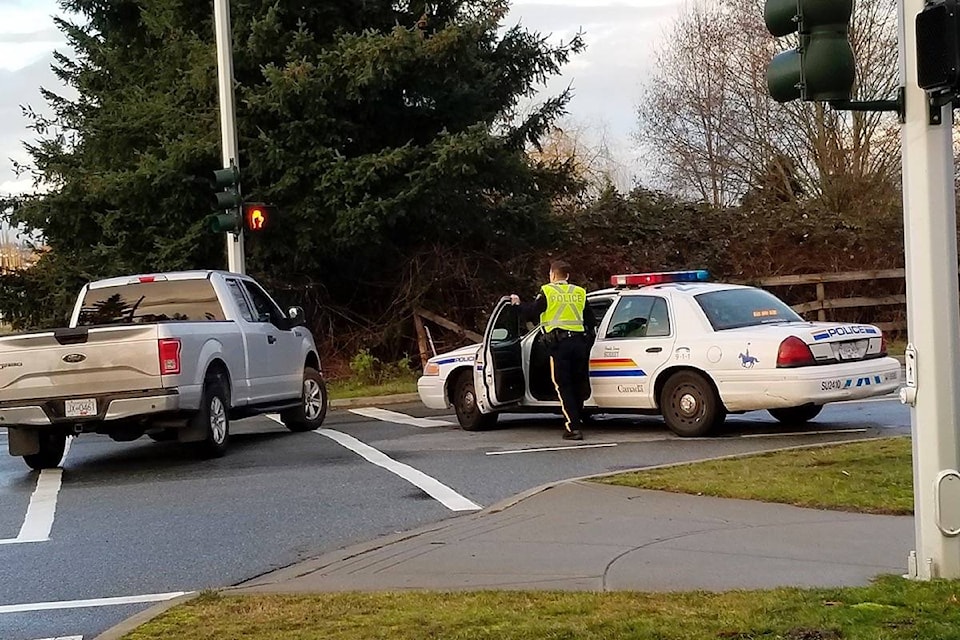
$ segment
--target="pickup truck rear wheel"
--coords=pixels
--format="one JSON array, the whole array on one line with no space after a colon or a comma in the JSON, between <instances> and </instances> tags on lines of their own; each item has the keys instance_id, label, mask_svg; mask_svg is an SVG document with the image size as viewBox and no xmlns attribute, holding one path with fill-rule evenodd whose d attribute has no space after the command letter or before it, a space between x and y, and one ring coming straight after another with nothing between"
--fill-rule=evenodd
<instances>
[{"instance_id":1,"label":"pickup truck rear wheel","mask_svg":"<svg viewBox=\"0 0 960 640\"><path fill-rule=\"evenodd\" d=\"M497 423L498 417L497 413L482 414L477 400L472 373L468 372L460 375L455 384L453 402L458 421L462 429L466 431L477 431L491 428Z\"/></svg>"},{"instance_id":2,"label":"pickup truck rear wheel","mask_svg":"<svg viewBox=\"0 0 960 640\"><path fill-rule=\"evenodd\" d=\"M66 435L62 433L55 433L41 432L39 435L40 451L36 454L26 455L22 457L28 466L35 470L49 469L58 467L64 455L66 444Z\"/></svg>"},{"instance_id":3,"label":"pickup truck rear wheel","mask_svg":"<svg viewBox=\"0 0 960 640\"><path fill-rule=\"evenodd\" d=\"M211 458L221 457L225 454L228 447L230 435L229 430L229 394L223 381L218 377L207 380L204 387L200 409L193 419L196 421L195 426L205 431L206 439L198 443L202 456Z\"/></svg>"},{"instance_id":4,"label":"pickup truck rear wheel","mask_svg":"<svg viewBox=\"0 0 960 640\"><path fill-rule=\"evenodd\" d=\"M320 372L308 366L304 371L301 403L299 407L282 412L281 419L285 426L292 432L302 432L315 430L321 427L328 409L328 395L326 386Z\"/></svg>"}]
</instances>

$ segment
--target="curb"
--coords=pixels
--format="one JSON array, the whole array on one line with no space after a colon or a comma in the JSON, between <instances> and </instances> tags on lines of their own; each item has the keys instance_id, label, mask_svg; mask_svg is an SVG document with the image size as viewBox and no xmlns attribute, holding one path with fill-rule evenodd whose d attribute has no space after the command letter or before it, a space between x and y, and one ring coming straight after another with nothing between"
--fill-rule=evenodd
<instances>
[{"instance_id":1,"label":"curb","mask_svg":"<svg viewBox=\"0 0 960 640\"><path fill-rule=\"evenodd\" d=\"M784 447L756 452L750 452L711 457L681 462L624 469L616 471L576 477L550 482L519 493L471 514L452 517L439 522L342 548L296 562L286 567L273 570L268 573L278 573L301 565L302 570L292 577L299 577L322 569L330 564L363 555L444 528L452 523L468 518L478 519L504 511L539 494L563 485L587 482L607 477L722 460L730 460L788 451L821 448L839 445L874 441L882 438L857 438L846 440ZM199 596L199 592L193 592L156 605L122 622L94 638L94 640L119 640L125 635L177 605L183 604ZM216 593L230 594L253 587L252 583L263 576L255 576L241 583L215 589ZM323 558L329 558L323 564L317 562ZM909 436L893 436L899 438Z\"/></svg>"},{"instance_id":2,"label":"curb","mask_svg":"<svg viewBox=\"0 0 960 640\"><path fill-rule=\"evenodd\" d=\"M381 396L338 399L330 401L330 407L334 409L375 406L383 406L408 403L413 402L418 402L420 398L418 393L409 393L405 394L397 394Z\"/></svg>"},{"instance_id":3,"label":"curb","mask_svg":"<svg viewBox=\"0 0 960 640\"><path fill-rule=\"evenodd\" d=\"M184 595L156 604L108 629L97 636L92 640L118 640L170 609L181 604L191 601L199 596L200 592L191 592Z\"/></svg>"}]
</instances>

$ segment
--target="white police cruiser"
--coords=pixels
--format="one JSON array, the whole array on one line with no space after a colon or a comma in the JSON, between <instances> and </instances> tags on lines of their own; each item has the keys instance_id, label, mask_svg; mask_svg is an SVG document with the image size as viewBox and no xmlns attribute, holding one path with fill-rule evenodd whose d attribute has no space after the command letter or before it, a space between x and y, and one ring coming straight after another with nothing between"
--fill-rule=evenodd
<instances>
[{"instance_id":1,"label":"white police cruiser","mask_svg":"<svg viewBox=\"0 0 960 640\"><path fill-rule=\"evenodd\" d=\"M702 436L723 422L727 414L764 409L782 423L802 423L815 418L826 403L886 395L900 386L900 363L887 355L883 332L871 325L806 321L772 293L753 287L706 282L710 274L702 270L612 276L612 288L587 294L599 323L590 359L588 413L661 414L669 428L680 436ZM542 330L520 326L517 307L505 296L494 309L482 343L431 358L418 382L419 397L429 409L454 408L464 430L478 430L494 425L500 412L559 412L559 402L551 377Z\"/></svg>"}]
</instances>

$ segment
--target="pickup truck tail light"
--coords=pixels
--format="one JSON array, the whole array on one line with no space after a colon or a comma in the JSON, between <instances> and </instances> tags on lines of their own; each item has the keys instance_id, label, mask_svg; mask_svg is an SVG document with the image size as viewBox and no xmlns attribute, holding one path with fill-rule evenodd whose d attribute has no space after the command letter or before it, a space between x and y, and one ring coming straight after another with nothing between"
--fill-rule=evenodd
<instances>
[{"instance_id":1,"label":"pickup truck tail light","mask_svg":"<svg viewBox=\"0 0 960 640\"><path fill-rule=\"evenodd\" d=\"M181 372L181 343L179 339L159 339L159 351L160 375L179 375Z\"/></svg>"},{"instance_id":2,"label":"pickup truck tail light","mask_svg":"<svg viewBox=\"0 0 960 640\"><path fill-rule=\"evenodd\" d=\"M806 366L815 364L815 360L809 347L804 341L795 336L790 336L781 343L778 350L777 363L777 368L785 368Z\"/></svg>"}]
</instances>

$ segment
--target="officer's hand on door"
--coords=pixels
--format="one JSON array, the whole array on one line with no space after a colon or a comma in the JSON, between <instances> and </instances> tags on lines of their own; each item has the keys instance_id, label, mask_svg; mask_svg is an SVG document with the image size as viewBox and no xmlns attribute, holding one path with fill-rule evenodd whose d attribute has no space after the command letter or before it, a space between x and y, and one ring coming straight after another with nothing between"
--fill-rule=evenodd
<instances>
[{"instance_id":1,"label":"officer's hand on door","mask_svg":"<svg viewBox=\"0 0 960 640\"><path fill-rule=\"evenodd\" d=\"M511 302L513 305L519 305L521 301L520 300L519 296L515 294L511 294L510 296Z\"/></svg>"}]
</instances>

